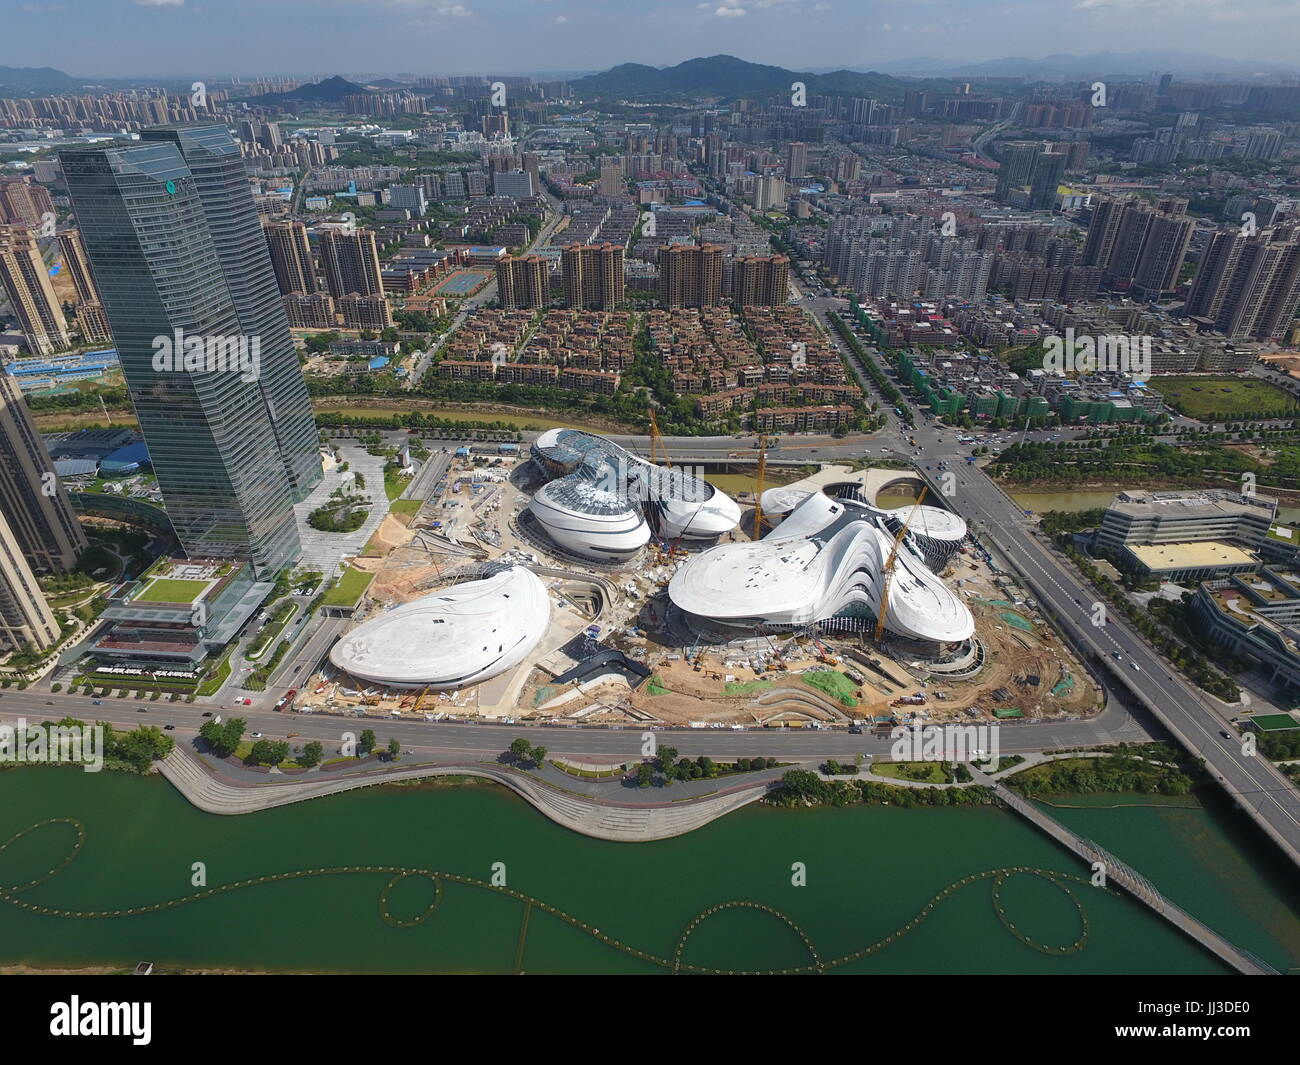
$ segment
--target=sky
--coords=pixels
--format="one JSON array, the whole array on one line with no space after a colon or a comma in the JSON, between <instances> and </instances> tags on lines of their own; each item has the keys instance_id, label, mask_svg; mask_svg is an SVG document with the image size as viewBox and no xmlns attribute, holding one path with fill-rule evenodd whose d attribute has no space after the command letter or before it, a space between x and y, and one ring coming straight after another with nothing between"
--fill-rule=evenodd
<instances>
[{"instance_id":1,"label":"sky","mask_svg":"<svg viewBox=\"0 0 1300 1065\"><path fill-rule=\"evenodd\" d=\"M689 58L722 53L799 70L854 68L919 56L959 61L1163 48L1235 58L1295 62L1294 43L1300 33L1300 5L1293 0L693 0L0 0L0 66L51 66L77 76L212 77L226 75L545 73L602 70L625 61L667 66Z\"/></svg>"}]
</instances>

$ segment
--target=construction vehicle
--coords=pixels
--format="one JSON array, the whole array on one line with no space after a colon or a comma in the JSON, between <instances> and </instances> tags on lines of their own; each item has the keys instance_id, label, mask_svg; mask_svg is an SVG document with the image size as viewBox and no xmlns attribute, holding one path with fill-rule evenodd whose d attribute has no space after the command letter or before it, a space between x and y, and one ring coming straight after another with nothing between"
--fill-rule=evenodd
<instances>
[{"instance_id":1,"label":"construction vehicle","mask_svg":"<svg viewBox=\"0 0 1300 1065\"><path fill-rule=\"evenodd\" d=\"M427 684L417 696L411 709L412 713L416 713L419 712L421 706L429 690L429 686Z\"/></svg>"},{"instance_id":2,"label":"construction vehicle","mask_svg":"<svg viewBox=\"0 0 1300 1065\"><path fill-rule=\"evenodd\" d=\"M879 612L875 632L875 639L878 645L882 641L885 625L890 587L899 549L907 533L913 516L917 514L928 491L928 485L923 487L916 504L909 512L894 540L885 568L882 585Z\"/></svg>"}]
</instances>

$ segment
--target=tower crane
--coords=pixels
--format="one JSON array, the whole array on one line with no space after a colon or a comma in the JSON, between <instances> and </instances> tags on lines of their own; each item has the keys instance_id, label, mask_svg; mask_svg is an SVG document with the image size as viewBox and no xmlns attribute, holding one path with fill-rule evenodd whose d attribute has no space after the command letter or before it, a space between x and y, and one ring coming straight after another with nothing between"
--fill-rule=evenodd
<instances>
[{"instance_id":1,"label":"tower crane","mask_svg":"<svg viewBox=\"0 0 1300 1065\"><path fill-rule=\"evenodd\" d=\"M879 645L884 631L891 582L899 548L908 531L913 516L919 511L914 508L902 525L894 541L883 573L879 612L875 632L875 640ZM915 505L919 509L928 491L928 486L924 486Z\"/></svg>"}]
</instances>

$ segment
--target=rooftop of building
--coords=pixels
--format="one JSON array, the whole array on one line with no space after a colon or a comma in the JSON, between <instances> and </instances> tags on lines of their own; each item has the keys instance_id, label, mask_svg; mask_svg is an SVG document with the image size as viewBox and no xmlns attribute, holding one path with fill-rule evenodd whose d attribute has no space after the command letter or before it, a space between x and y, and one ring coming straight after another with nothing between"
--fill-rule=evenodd
<instances>
[{"instance_id":1,"label":"rooftop of building","mask_svg":"<svg viewBox=\"0 0 1300 1065\"><path fill-rule=\"evenodd\" d=\"M1257 560L1254 555L1234 545L1215 540L1154 545L1128 545L1128 550L1145 566L1153 572L1222 568L1256 564Z\"/></svg>"}]
</instances>

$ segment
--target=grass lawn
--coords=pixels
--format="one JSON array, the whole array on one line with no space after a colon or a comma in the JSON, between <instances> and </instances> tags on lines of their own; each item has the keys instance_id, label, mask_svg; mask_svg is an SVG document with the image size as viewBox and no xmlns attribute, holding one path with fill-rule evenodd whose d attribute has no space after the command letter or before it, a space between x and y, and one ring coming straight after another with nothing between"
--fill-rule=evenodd
<instances>
[{"instance_id":1,"label":"grass lawn","mask_svg":"<svg viewBox=\"0 0 1300 1065\"><path fill-rule=\"evenodd\" d=\"M197 580L183 580L164 578L156 578L150 582L139 596L138 600L167 603L185 603L192 602L209 587L209 582Z\"/></svg>"},{"instance_id":2,"label":"grass lawn","mask_svg":"<svg viewBox=\"0 0 1300 1065\"><path fill-rule=\"evenodd\" d=\"M413 517L419 513L424 501L417 499L400 499L392 501L389 512L399 517Z\"/></svg>"},{"instance_id":3,"label":"grass lawn","mask_svg":"<svg viewBox=\"0 0 1300 1065\"><path fill-rule=\"evenodd\" d=\"M324 593L322 600L322 606L355 606L373 579L374 574L364 572L349 566L346 571L337 583Z\"/></svg>"},{"instance_id":4,"label":"grass lawn","mask_svg":"<svg viewBox=\"0 0 1300 1065\"><path fill-rule=\"evenodd\" d=\"M835 670L811 670L802 674L802 681L838 701L846 707L855 707L859 704L856 695L859 687L844 674Z\"/></svg>"},{"instance_id":5,"label":"grass lawn","mask_svg":"<svg viewBox=\"0 0 1300 1065\"><path fill-rule=\"evenodd\" d=\"M1184 415L1201 421L1232 419L1269 413L1290 414L1300 409L1300 403L1286 391L1269 382L1248 378L1204 376L1161 376L1149 381L1150 387L1165 397L1166 401Z\"/></svg>"}]
</instances>

